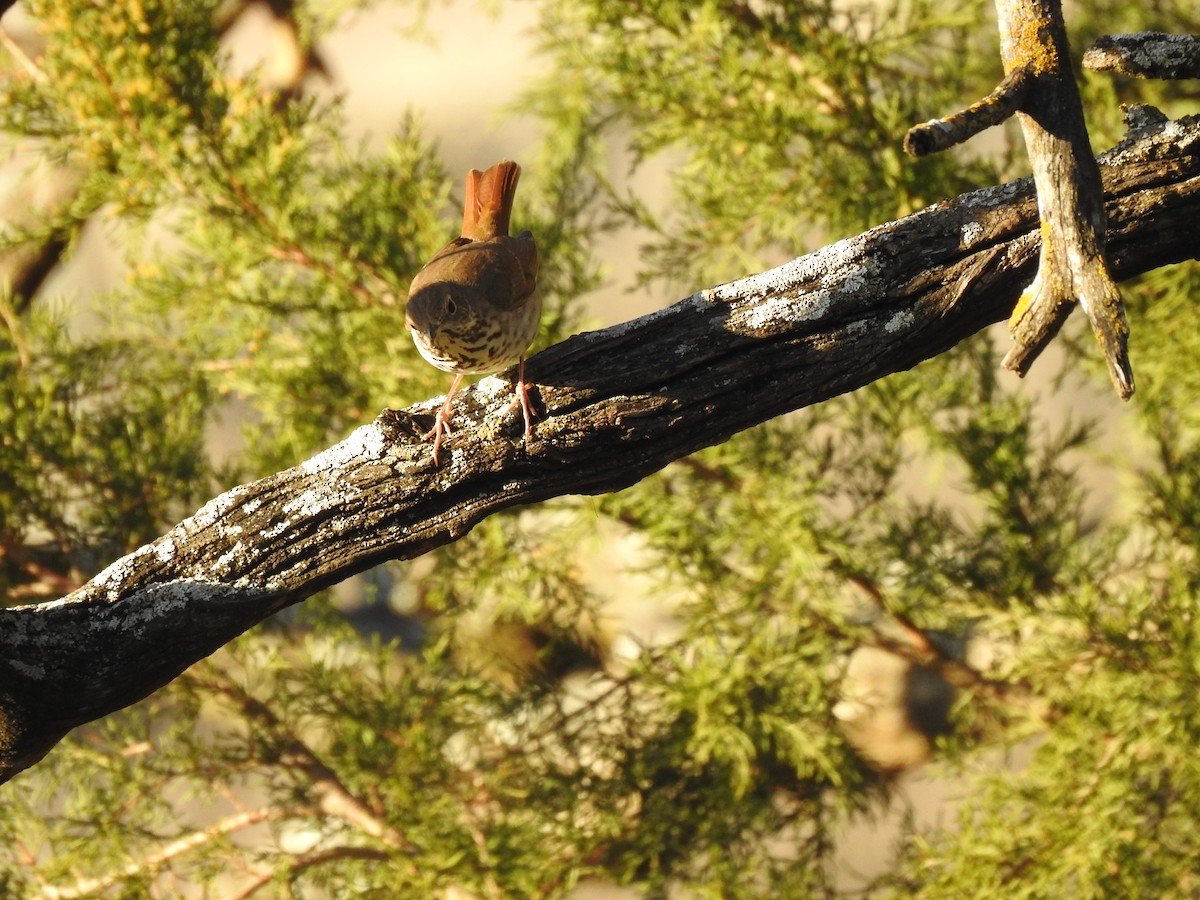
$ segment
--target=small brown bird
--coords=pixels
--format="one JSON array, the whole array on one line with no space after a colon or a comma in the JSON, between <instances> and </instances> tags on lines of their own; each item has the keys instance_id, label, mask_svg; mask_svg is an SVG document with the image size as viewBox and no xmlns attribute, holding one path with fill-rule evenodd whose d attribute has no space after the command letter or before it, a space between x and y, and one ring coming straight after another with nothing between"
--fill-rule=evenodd
<instances>
[{"instance_id":1,"label":"small brown bird","mask_svg":"<svg viewBox=\"0 0 1200 900\"><path fill-rule=\"evenodd\" d=\"M527 441L531 432L531 414L524 372L524 353L537 334L542 304L534 289L538 266L538 252L532 235L528 230L515 237L509 236L509 224L520 168L515 162L504 160L483 172L472 170L467 174L462 235L436 253L412 280L407 303L406 324L422 357L434 366L456 376L431 430L422 437L434 439L433 458L436 465L443 435L451 433L449 421L452 398L465 374L492 373L519 362L516 397L505 413L520 403Z\"/></svg>"}]
</instances>

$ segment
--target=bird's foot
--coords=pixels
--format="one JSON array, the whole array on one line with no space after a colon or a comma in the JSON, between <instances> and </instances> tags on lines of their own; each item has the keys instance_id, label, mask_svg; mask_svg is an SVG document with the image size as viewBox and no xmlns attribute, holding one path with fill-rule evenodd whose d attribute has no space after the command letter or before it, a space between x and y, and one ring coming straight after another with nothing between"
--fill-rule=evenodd
<instances>
[{"instance_id":1,"label":"bird's foot","mask_svg":"<svg viewBox=\"0 0 1200 900\"><path fill-rule=\"evenodd\" d=\"M453 431L449 423L449 416L444 407L439 409L435 421L435 426L422 436L422 440L433 438L432 458L435 465L438 465L439 450L444 435L452 434Z\"/></svg>"},{"instance_id":2,"label":"bird's foot","mask_svg":"<svg viewBox=\"0 0 1200 900\"><path fill-rule=\"evenodd\" d=\"M451 402L455 392L463 376L459 374L456 378L445 400L436 414L434 427L422 436L422 440L434 439L432 455L434 466L438 465L438 454L443 437L453 433L450 423L450 416Z\"/></svg>"},{"instance_id":3,"label":"bird's foot","mask_svg":"<svg viewBox=\"0 0 1200 900\"><path fill-rule=\"evenodd\" d=\"M519 361L518 377L514 391L515 396L502 413L502 418L506 417L519 405L521 409L524 426L524 440L527 444L532 435L532 420L536 416L530 404L530 385L524 378L524 358Z\"/></svg>"}]
</instances>

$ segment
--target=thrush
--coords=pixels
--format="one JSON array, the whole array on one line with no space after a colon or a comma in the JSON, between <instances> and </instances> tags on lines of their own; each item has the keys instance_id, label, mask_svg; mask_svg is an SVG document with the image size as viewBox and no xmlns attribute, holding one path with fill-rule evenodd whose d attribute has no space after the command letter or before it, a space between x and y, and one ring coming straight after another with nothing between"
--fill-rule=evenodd
<instances>
[{"instance_id":1,"label":"thrush","mask_svg":"<svg viewBox=\"0 0 1200 900\"><path fill-rule=\"evenodd\" d=\"M527 230L514 237L509 234L512 207L521 170L515 162L503 160L483 172L473 169L467 174L462 234L435 254L411 282L406 311L406 324L422 357L436 368L455 374L451 388L437 414L434 426L422 439L433 438L433 458L436 465L443 437L451 433L450 414L452 399L465 375L494 373L518 362L516 396L504 414L520 404L526 441L530 438L532 417L524 374L524 354L538 332L542 302L535 291L539 257L532 234Z\"/></svg>"}]
</instances>

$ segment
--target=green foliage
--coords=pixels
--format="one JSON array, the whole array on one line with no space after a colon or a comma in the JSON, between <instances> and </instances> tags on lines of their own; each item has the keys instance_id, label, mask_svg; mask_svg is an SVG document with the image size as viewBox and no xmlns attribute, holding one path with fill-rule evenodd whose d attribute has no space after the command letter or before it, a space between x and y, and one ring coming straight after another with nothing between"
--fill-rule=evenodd
<instances>
[{"instance_id":1,"label":"green foliage","mask_svg":"<svg viewBox=\"0 0 1200 900\"><path fill-rule=\"evenodd\" d=\"M204 457L204 417L209 406L209 391L188 367L162 348L117 336L71 341L54 317L35 310L13 334L14 340L0 345L0 442L0 536L6 551L0 558L0 586L10 598L22 597L44 571L58 572L66 579L86 576L159 534L163 524L189 512L204 496L209 469Z\"/></svg>"},{"instance_id":2,"label":"green foliage","mask_svg":"<svg viewBox=\"0 0 1200 900\"><path fill-rule=\"evenodd\" d=\"M580 114L629 130L629 148L635 162L671 150L673 199L658 217L633 197L626 201L658 236L645 247L646 277L667 276L684 285L724 281L764 265L764 260L792 256L811 248L816 235L856 231L993 179L993 164L952 155L915 162L905 156L896 137L935 110L950 111L997 73L999 62L984 18L990 3L965 2L947 11L946 4L902 1L893 3L770 3L760 7L731 3L549 3L543 32L558 65L533 98L534 108L552 116Z\"/></svg>"},{"instance_id":3,"label":"green foliage","mask_svg":"<svg viewBox=\"0 0 1200 900\"><path fill-rule=\"evenodd\" d=\"M885 807L894 779L847 739L835 714L850 651L862 645L896 648L918 662L953 663L937 637L981 635L1002 649L993 665L960 681L954 733L938 746L965 799L948 827L906 828L894 869L868 886L874 895L994 896L1194 895L1198 888L1200 634L1195 608L1200 500L1195 266L1175 267L1127 286L1139 395L1123 410L1095 389L1107 379L1081 326L1065 334L1062 374L1043 397L1003 376L987 335L908 372L737 436L612 497L558 502L486 521L451 548L375 574L409 599L426 633L418 649L361 635L323 598L236 641L139 706L82 730L7 787L0 827L0 895L23 896L54 884L115 896L165 895L196 886L219 897L259 883L261 896L564 896L593 875L657 896L814 896L847 887L830 862L847 815ZM378 150L345 142L339 102L283 101L251 75L233 76L213 24L217 3L28 4L47 29L41 77L0 81L0 123L83 177L76 202L44 223L5 234L5 250L104 220L126 254L122 286L97 300L85 331L79 309L43 296L0 300L0 582L10 603L58 595L235 481L293 464L378 412L444 390L444 377L416 359L398 307L412 273L452 233L457 185L414 115ZM910 161L898 149L905 128L982 96L1000 72L988 3L543 2L537 35L550 72L525 97L546 132L523 183L516 227L531 227L543 252L544 346L579 327L570 302L598 284L594 237L619 225L647 228L642 276L698 289L1019 170L1013 145ZM1113 28L1195 31L1188 5L1111 2L1071 11L1074 47ZM1186 101L1184 89L1085 76L1095 140L1118 137L1116 100ZM632 173L669 161L671 194L661 206L629 193L608 169L614 157ZM299 32L318 46L347 4L300 5ZM670 622L634 648L623 617L649 603ZM230 418L244 423L245 449L217 454L213 432ZM1088 401L1067 417L1053 404L1068 391Z\"/></svg>"}]
</instances>

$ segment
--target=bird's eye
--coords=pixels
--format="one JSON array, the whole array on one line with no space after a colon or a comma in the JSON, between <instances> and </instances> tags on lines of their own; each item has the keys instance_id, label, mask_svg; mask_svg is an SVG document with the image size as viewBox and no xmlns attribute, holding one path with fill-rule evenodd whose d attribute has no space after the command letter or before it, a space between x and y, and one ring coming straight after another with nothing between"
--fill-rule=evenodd
<instances>
[{"instance_id":1,"label":"bird's eye","mask_svg":"<svg viewBox=\"0 0 1200 900\"><path fill-rule=\"evenodd\" d=\"M453 299L448 297L445 301L445 310L448 315L453 316L457 311L457 304Z\"/></svg>"}]
</instances>

